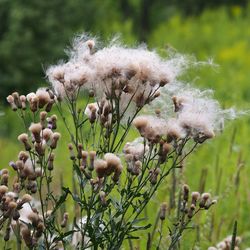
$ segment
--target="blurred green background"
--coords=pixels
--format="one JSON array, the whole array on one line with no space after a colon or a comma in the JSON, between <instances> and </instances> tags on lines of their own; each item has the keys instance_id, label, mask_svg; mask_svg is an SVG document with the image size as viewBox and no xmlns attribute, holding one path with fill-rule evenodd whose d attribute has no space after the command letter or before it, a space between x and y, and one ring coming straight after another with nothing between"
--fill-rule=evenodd
<instances>
[{"instance_id":1,"label":"blurred green background","mask_svg":"<svg viewBox=\"0 0 250 250\"><path fill-rule=\"evenodd\" d=\"M223 107L235 106L240 110L248 110L250 106L250 6L248 0L168 0L93 0L89 1L81 0L42 0L0 0L0 168L7 167L8 161L17 159L15 155L21 148L16 141L16 137L21 131L17 118L5 105L5 98L9 93L16 91L25 94L47 84L44 74L44 70L48 65L56 63L60 59L65 58L64 49L69 46L73 36L85 32L96 35L105 40L119 33L125 43L130 44L145 42L152 48L157 48L160 52L167 48L171 48L181 53L194 55L198 60L207 60L211 57L218 67L203 67L189 71L183 78L195 86L202 88L210 88L215 90L215 96L221 103ZM231 234L234 221L237 220L239 225L239 235L243 236L242 250L250 245L250 181L249 158L250 140L250 118L246 116L225 126L225 132L214 140L203 145L189 160L180 176L180 183L187 182L193 190L209 191L218 198L218 203L213 211L199 218L201 223L199 228L184 235L182 249L205 249ZM164 200L168 201L166 194L171 185L167 183L162 186L158 195L149 209L153 211L159 207L159 202ZM59 150L65 152L67 137ZM63 169L65 159L58 159L58 163ZM197 229L200 233L197 239Z\"/></svg>"}]
</instances>

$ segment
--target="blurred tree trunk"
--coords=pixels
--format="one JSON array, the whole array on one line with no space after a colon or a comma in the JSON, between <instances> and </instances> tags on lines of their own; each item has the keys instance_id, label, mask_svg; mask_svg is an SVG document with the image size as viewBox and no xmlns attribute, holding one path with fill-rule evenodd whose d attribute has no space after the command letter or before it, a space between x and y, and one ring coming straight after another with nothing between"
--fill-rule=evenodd
<instances>
[{"instance_id":1,"label":"blurred tree trunk","mask_svg":"<svg viewBox=\"0 0 250 250\"><path fill-rule=\"evenodd\" d=\"M127 18L132 16L132 10L128 0L121 0L120 3L120 7L122 15L124 20L127 19Z\"/></svg>"},{"instance_id":2,"label":"blurred tree trunk","mask_svg":"<svg viewBox=\"0 0 250 250\"><path fill-rule=\"evenodd\" d=\"M140 17L140 24L139 37L140 41L146 42L148 34L149 34L150 30L150 11L153 1L149 0L141 0Z\"/></svg>"}]
</instances>

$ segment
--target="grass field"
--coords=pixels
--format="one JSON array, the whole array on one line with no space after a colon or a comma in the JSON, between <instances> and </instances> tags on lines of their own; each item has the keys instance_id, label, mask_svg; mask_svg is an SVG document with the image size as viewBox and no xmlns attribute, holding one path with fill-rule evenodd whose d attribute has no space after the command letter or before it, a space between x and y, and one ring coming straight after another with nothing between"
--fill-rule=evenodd
<instances>
[{"instance_id":1,"label":"grass field","mask_svg":"<svg viewBox=\"0 0 250 250\"><path fill-rule=\"evenodd\" d=\"M250 199L250 171L249 167L250 161L249 153L250 147L250 116L243 116L236 121L226 125L224 133L213 140L208 142L200 148L187 160L182 171L177 173L179 185L186 183L190 186L192 190L209 191L218 200L218 204L210 211L198 217L196 221L199 227L184 233L180 249L205 249L209 246L213 245L232 233L234 221L238 220L238 234L243 237L242 250L250 246L250 223L249 219ZM196 56L198 60L206 60L211 57L219 67L204 67L192 70L182 78L201 88L210 88L215 90L215 96L221 103L223 107L235 106L238 110L248 110L250 101L250 31L249 27L250 19L250 14L237 7L233 7L229 9L224 8L213 11L207 11L198 17L183 19L178 15L174 16L167 22L156 27L149 40L150 47L165 48L173 48L179 52ZM14 160L20 148L15 139L21 130L14 115L7 110L5 115L0 117L1 130L0 147L0 168L5 168L10 160ZM152 201L151 205L147 207L147 213L153 222L161 201L169 201L169 194L171 186L171 177L161 187L156 197ZM59 150L63 157L57 159L58 171L68 174L72 171L65 163L68 137L64 138ZM146 231L142 240L138 241L141 249L145 249L146 239ZM164 232L167 233L167 226L168 222L164 227Z\"/></svg>"}]
</instances>

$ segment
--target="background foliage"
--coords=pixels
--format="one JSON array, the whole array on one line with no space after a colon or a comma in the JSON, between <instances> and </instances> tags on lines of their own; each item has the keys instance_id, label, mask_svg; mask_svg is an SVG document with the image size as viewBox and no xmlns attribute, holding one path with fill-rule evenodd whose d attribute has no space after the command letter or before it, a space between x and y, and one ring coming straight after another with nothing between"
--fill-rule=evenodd
<instances>
[{"instance_id":1,"label":"background foliage","mask_svg":"<svg viewBox=\"0 0 250 250\"><path fill-rule=\"evenodd\" d=\"M44 76L44 67L64 57L64 48L69 45L73 35L84 31L108 39L118 32L122 34L122 38L126 43L133 44L137 41L146 42L153 48L157 47L161 53L166 47L187 54L192 54L200 60L206 60L211 57L220 66L211 68L202 67L198 70L193 70L185 75L185 79L197 86L214 89L216 98L226 107L233 105L240 109L249 109L250 93L249 83L250 75L250 31L249 27L250 19L250 8L246 0L234 1L171 0L167 3L162 0L123 0L119 1L109 0L102 1L98 0L89 1L73 0L64 1L56 0L35 1L0 0L0 102L4 104L6 95L15 90L25 93L36 90L38 86L47 85ZM187 182L193 190L208 190L218 198L218 203L212 212L199 218L202 222L201 228L196 229L187 234L188 241L184 241L182 249L192 249L196 240L196 246L202 249L219 241L232 232L234 220L238 220L239 234L243 236L243 246L250 246L249 206L250 206L249 166L250 132L250 118L246 117L227 126L226 132L211 143L199 150L179 175L179 184ZM0 106L5 115L0 116L0 168L5 167L19 149L15 139L19 132L16 119L5 107ZM149 207L147 212L154 211L159 208L159 201L168 200L170 196L165 194L171 187L171 183L166 183L153 201L153 205ZM58 161L59 170L71 172L64 164L65 158L61 157ZM67 137L59 150L65 155Z\"/></svg>"}]
</instances>

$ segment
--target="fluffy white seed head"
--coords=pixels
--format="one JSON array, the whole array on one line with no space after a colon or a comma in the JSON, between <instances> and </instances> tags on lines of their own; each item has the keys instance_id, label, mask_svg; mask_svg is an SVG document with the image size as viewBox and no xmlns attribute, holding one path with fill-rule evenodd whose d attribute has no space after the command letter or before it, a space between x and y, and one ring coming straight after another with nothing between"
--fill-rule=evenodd
<instances>
[{"instance_id":1,"label":"fluffy white seed head","mask_svg":"<svg viewBox=\"0 0 250 250\"><path fill-rule=\"evenodd\" d=\"M18 140L23 143L29 142L28 141L28 135L25 133L22 134L18 136Z\"/></svg>"},{"instance_id":2,"label":"fluffy white seed head","mask_svg":"<svg viewBox=\"0 0 250 250\"><path fill-rule=\"evenodd\" d=\"M14 97L11 95L10 95L6 98L7 100L7 102L11 104L14 103Z\"/></svg>"},{"instance_id":3,"label":"fluffy white seed head","mask_svg":"<svg viewBox=\"0 0 250 250\"><path fill-rule=\"evenodd\" d=\"M30 132L33 134L40 134L40 133L42 129L42 125L39 123L33 123L29 128Z\"/></svg>"},{"instance_id":4,"label":"fluffy white seed head","mask_svg":"<svg viewBox=\"0 0 250 250\"><path fill-rule=\"evenodd\" d=\"M149 147L148 145L143 143L143 139L144 138L140 137L131 142L126 143L123 149L123 151L125 155L131 155L133 160L134 159L137 160L142 158L145 154L146 155L149 149Z\"/></svg>"},{"instance_id":5,"label":"fluffy white seed head","mask_svg":"<svg viewBox=\"0 0 250 250\"><path fill-rule=\"evenodd\" d=\"M107 163L107 175L109 175L116 170L121 168L122 164L121 163L121 159L114 154L112 153L107 153L104 155L104 159Z\"/></svg>"},{"instance_id":6,"label":"fluffy white seed head","mask_svg":"<svg viewBox=\"0 0 250 250\"><path fill-rule=\"evenodd\" d=\"M75 39L73 43L72 49L68 51L69 57L68 62L49 67L46 72L48 78L56 94L61 97L69 96L73 96L76 91L81 87L95 92L95 97L100 100L105 95L110 95L114 86L118 92L122 92L121 97L122 103L128 103L130 99L138 106L144 105L148 102L152 102L153 94L158 88L162 87L173 81L184 69L183 65L185 60L183 56L181 57L161 58L155 51L151 51L144 46L134 47L130 48L121 44L117 39L113 39L106 47L101 47L96 39L91 39L84 35ZM141 97L142 103L138 102ZM149 98L152 93L151 99Z\"/></svg>"}]
</instances>

